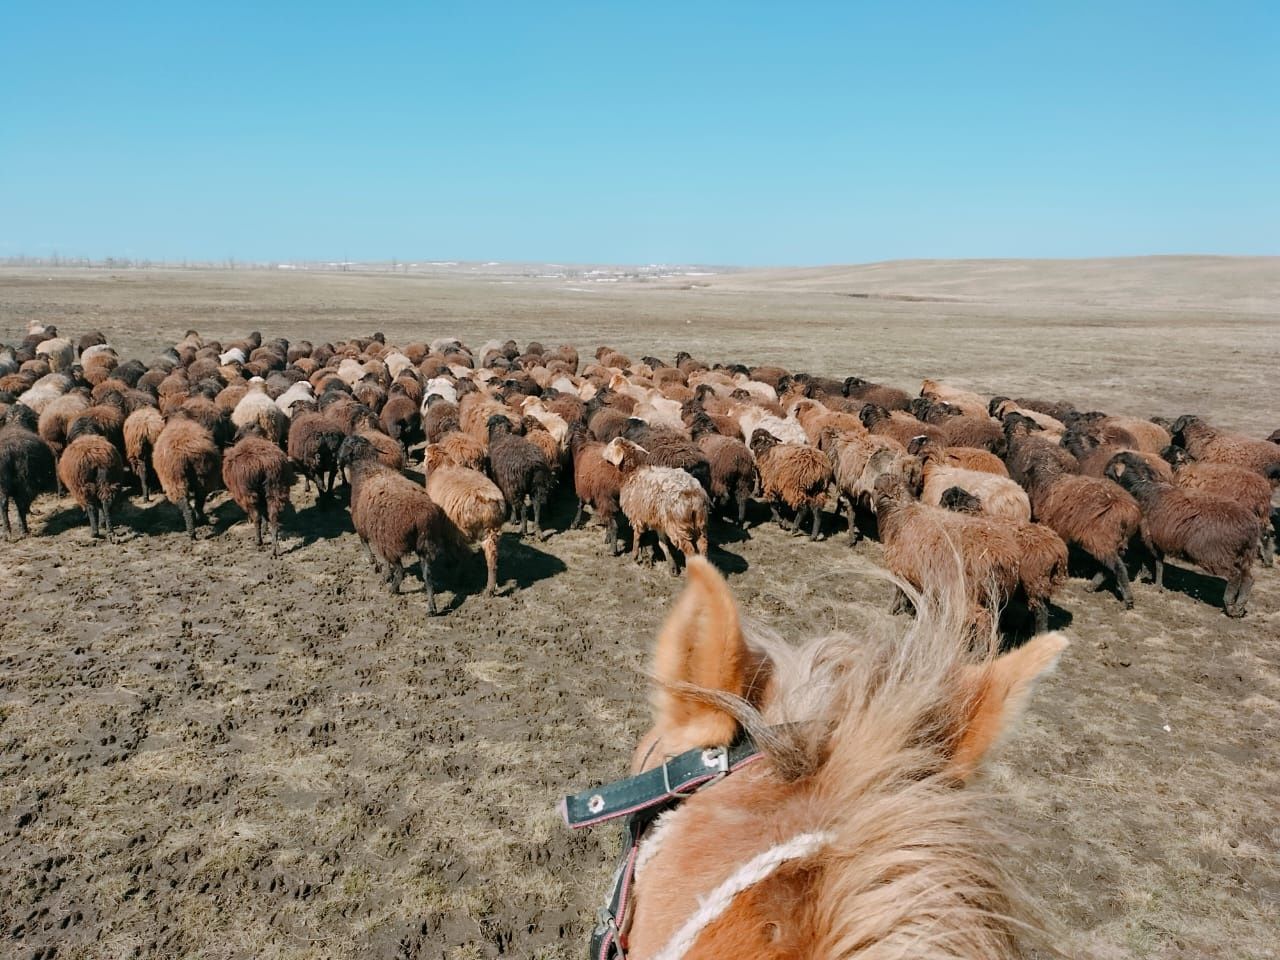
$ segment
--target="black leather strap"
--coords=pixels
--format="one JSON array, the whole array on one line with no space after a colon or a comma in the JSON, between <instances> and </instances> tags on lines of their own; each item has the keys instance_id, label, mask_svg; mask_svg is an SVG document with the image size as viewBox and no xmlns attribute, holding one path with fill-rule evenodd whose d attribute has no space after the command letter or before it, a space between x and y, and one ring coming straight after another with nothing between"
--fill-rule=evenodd
<instances>
[{"instance_id":1,"label":"black leather strap","mask_svg":"<svg viewBox=\"0 0 1280 960\"><path fill-rule=\"evenodd\" d=\"M593 825L622 816L632 815L667 802L672 798L686 796L712 781L760 757L760 751L749 737L745 737L729 748L719 747L691 750L668 759L661 765L636 776L593 788L564 798L561 804L561 811L568 826L575 829Z\"/></svg>"}]
</instances>

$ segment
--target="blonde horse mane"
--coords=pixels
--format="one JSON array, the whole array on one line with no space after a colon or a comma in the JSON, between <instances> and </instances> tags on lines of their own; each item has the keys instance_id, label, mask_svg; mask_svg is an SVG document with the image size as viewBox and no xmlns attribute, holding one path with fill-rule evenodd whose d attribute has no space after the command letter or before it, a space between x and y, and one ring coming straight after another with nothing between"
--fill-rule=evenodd
<instances>
[{"instance_id":1,"label":"blonde horse mane","mask_svg":"<svg viewBox=\"0 0 1280 960\"><path fill-rule=\"evenodd\" d=\"M770 661L774 694L759 711L742 699L707 690L695 695L732 713L770 757L775 774L804 787L811 798L808 822L794 824L796 832L819 831L830 839L812 861L816 870L810 904L813 956L867 960L996 960L1023 956L1018 941L1031 938L1055 953L1020 888L1002 866L1008 843L994 824L997 807L980 788L959 789L954 766L955 731L971 705L964 692L966 671L982 670L994 662L999 645L994 630L976 638L966 622L969 611L962 588L924 597L905 588L918 613L909 627L883 619L856 635L836 634L794 646L759 626L747 628L747 644Z\"/></svg>"}]
</instances>

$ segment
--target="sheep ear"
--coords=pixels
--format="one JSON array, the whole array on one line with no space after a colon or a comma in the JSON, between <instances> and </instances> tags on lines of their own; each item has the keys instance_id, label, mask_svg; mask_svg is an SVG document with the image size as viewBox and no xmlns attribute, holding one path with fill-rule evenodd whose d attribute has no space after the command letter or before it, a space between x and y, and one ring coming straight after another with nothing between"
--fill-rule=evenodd
<instances>
[{"instance_id":1,"label":"sheep ear","mask_svg":"<svg viewBox=\"0 0 1280 960\"><path fill-rule=\"evenodd\" d=\"M657 685L654 696L655 726L664 754L678 753L692 748L728 744L735 738L738 726L736 719L722 709L680 691L678 686L686 685L741 697L747 692L749 656L741 628L738 610L730 589L718 571L702 557L692 557L686 566L687 585L658 635L654 671Z\"/></svg>"},{"instance_id":2,"label":"sheep ear","mask_svg":"<svg viewBox=\"0 0 1280 960\"><path fill-rule=\"evenodd\" d=\"M1055 666L1068 641L1059 633L1046 633L1035 637L1018 649L1005 654L986 665L967 668L961 680L960 727L956 734L949 770L960 780L967 780L1023 713L1036 680Z\"/></svg>"}]
</instances>

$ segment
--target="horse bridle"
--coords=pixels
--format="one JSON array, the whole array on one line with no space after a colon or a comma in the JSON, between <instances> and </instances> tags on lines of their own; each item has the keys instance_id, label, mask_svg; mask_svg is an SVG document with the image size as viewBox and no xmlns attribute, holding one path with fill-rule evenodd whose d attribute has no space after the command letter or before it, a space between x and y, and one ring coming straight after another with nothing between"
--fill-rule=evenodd
<instances>
[{"instance_id":1,"label":"horse bridle","mask_svg":"<svg viewBox=\"0 0 1280 960\"><path fill-rule=\"evenodd\" d=\"M690 796L764 756L749 736L744 736L730 747L697 748L665 759L663 763L641 774L565 797L561 803L561 812L569 828L580 829L622 817L622 853L613 877L609 895L597 914L597 921L592 933L589 960L625 960L627 935L633 914L633 889L640 846L648 830L659 816Z\"/></svg>"}]
</instances>

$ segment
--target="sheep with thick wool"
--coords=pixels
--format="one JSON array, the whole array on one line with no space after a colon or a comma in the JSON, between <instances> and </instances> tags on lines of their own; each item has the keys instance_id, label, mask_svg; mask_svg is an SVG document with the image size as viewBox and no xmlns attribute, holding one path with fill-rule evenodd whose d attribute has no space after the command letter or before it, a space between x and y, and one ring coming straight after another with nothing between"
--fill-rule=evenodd
<instances>
[{"instance_id":1,"label":"sheep with thick wool","mask_svg":"<svg viewBox=\"0 0 1280 960\"><path fill-rule=\"evenodd\" d=\"M480 471L449 462L444 450L439 445L428 445L424 453L424 462L426 491L432 500L442 508L463 539L480 545L487 569L486 596L494 596L497 588L497 569L500 538L507 511L506 501L497 486Z\"/></svg>"},{"instance_id":2,"label":"sheep with thick wool","mask_svg":"<svg viewBox=\"0 0 1280 960\"><path fill-rule=\"evenodd\" d=\"M914 491L922 481L920 461L907 453L902 444L892 438L861 432L836 431L829 429L824 431L820 441L822 449L828 454L833 466L833 478L837 492L836 512L838 516L842 505L847 507L849 545L854 545L863 537L856 521L859 508L874 512L874 486L879 477L891 474L900 478Z\"/></svg>"},{"instance_id":3,"label":"sheep with thick wool","mask_svg":"<svg viewBox=\"0 0 1280 960\"><path fill-rule=\"evenodd\" d=\"M1009 477L1009 473L1004 461L988 450L961 446L945 445L923 436L912 439L907 445L907 451L924 461L986 473L1001 477Z\"/></svg>"},{"instance_id":4,"label":"sheep with thick wool","mask_svg":"<svg viewBox=\"0 0 1280 960\"><path fill-rule=\"evenodd\" d=\"M98 539L100 526L109 540L112 532L110 510L123 485L123 464L117 448L103 436L88 431L71 439L58 461L58 476L63 486L85 512L89 523L92 538Z\"/></svg>"},{"instance_id":5,"label":"sheep with thick wool","mask_svg":"<svg viewBox=\"0 0 1280 960\"><path fill-rule=\"evenodd\" d=\"M820 450L805 444L784 443L763 429L757 429L751 439L750 448L759 472L762 495L769 504L772 516L786 530L789 526L779 513L778 506L784 504L795 512L792 530L802 534L802 525L807 512L812 518L811 540L817 540L821 533L821 514L833 476L832 460Z\"/></svg>"},{"instance_id":6,"label":"sheep with thick wool","mask_svg":"<svg viewBox=\"0 0 1280 960\"><path fill-rule=\"evenodd\" d=\"M1260 532L1256 514L1247 507L1228 499L1180 487L1158 480L1146 462L1133 453L1120 453L1107 466L1106 475L1130 493L1137 500L1142 512L1140 535L1152 567L1154 583L1164 589L1164 561L1166 556L1180 557L1191 561L1210 574L1227 580L1223 604L1226 615L1233 618L1244 617L1253 581L1252 567L1258 553Z\"/></svg>"},{"instance_id":7,"label":"sheep with thick wool","mask_svg":"<svg viewBox=\"0 0 1280 960\"><path fill-rule=\"evenodd\" d=\"M1117 589L1127 609L1132 607L1133 600L1124 553L1141 523L1141 510L1133 497L1117 485L1106 480L1064 472L1060 462L1040 451L1038 456L1024 458L1026 482L1034 520L1051 528L1069 545L1078 546L1102 567L1092 580L1091 589L1100 589L1108 572L1114 577Z\"/></svg>"},{"instance_id":8,"label":"sheep with thick wool","mask_svg":"<svg viewBox=\"0 0 1280 960\"><path fill-rule=\"evenodd\" d=\"M624 478L618 503L633 529L632 559L638 562L641 556L641 546L645 533L652 531L664 546L673 576L681 571L677 553L686 559L695 555L706 555L708 548L707 532L710 503L706 491L689 473L675 468L647 465L645 450L634 443L620 437L609 442L604 451L605 459L616 466Z\"/></svg>"},{"instance_id":9,"label":"sheep with thick wool","mask_svg":"<svg viewBox=\"0 0 1280 960\"><path fill-rule=\"evenodd\" d=\"M1034 618L1036 632L1043 632L1048 629L1048 605L1053 595L1067 578L1069 553L1066 544L1053 530L1042 524L1005 520L1007 526L1019 547L1018 572L1020 592L1025 605ZM939 505L949 510L979 516L987 515L979 498L959 487L952 487L943 492Z\"/></svg>"},{"instance_id":10,"label":"sheep with thick wool","mask_svg":"<svg viewBox=\"0 0 1280 960\"><path fill-rule=\"evenodd\" d=\"M345 437L341 429L322 413L311 410L297 412L290 421L287 439L287 455L298 472L303 475L305 482L304 490L308 492L313 481L317 489L318 499L323 500L331 495L340 472L337 461L338 452Z\"/></svg>"},{"instance_id":11,"label":"sheep with thick wool","mask_svg":"<svg viewBox=\"0 0 1280 960\"><path fill-rule=\"evenodd\" d=\"M1264 566L1272 566L1275 551L1273 526L1271 521L1273 484L1280 482L1280 466L1271 466L1265 474L1230 464L1192 461L1188 453L1181 448L1171 445L1164 450L1164 455L1173 468L1172 482L1184 489L1202 492L1232 500L1252 510L1258 518L1261 530L1260 557Z\"/></svg>"},{"instance_id":12,"label":"sheep with thick wool","mask_svg":"<svg viewBox=\"0 0 1280 960\"><path fill-rule=\"evenodd\" d=\"M247 392L236 404L230 416L231 422L237 432L253 425L259 429L263 437L278 445L284 445L288 431L289 419L267 392L266 383L262 378L254 377L248 383Z\"/></svg>"},{"instance_id":13,"label":"sheep with thick wool","mask_svg":"<svg viewBox=\"0 0 1280 960\"><path fill-rule=\"evenodd\" d=\"M212 433L185 411L179 409L170 416L155 442L152 455L153 466L166 498L178 507L182 515L187 535L194 540L196 523L205 523L204 506L208 495L220 485L221 455Z\"/></svg>"},{"instance_id":14,"label":"sheep with thick wool","mask_svg":"<svg viewBox=\"0 0 1280 960\"><path fill-rule=\"evenodd\" d=\"M877 481L873 496L884 552L884 563L893 575L924 595L938 595L960 578L967 598L969 622L980 636L990 631L997 608L1018 589L1020 548L1007 523L988 516L960 513L918 501L902 479L888 474ZM895 593L893 612L900 612L906 605L906 596L900 588Z\"/></svg>"},{"instance_id":15,"label":"sheep with thick wool","mask_svg":"<svg viewBox=\"0 0 1280 960\"><path fill-rule=\"evenodd\" d=\"M1214 428L1195 416L1181 416L1173 423L1172 442L1187 450L1193 460L1234 465L1265 474L1270 469L1280 464L1280 444Z\"/></svg>"},{"instance_id":16,"label":"sheep with thick wool","mask_svg":"<svg viewBox=\"0 0 1280 960\"><path fill-rule=\"evenodd\" d=\"M16 527L20 538L28 533L28 518L30 506L40 494L55 489L56 459L50 446L16 417L0 426L0 523L6 540L11 536L9 505L13 504L16 514Z\"/></svg>"},{"instance_id":17,"label":"sheep with thick wool","mask_svg":"<svg viewBox=\"0 0 1280 960\"><path fill-rule=\"evenodd\" d=\"M425 488L379 462L377 451L366 437L357 434L345 439L339 453L339 463L351 476L351 496L350 511L354 527L367 557L380 572L391 593L398 593L404 575L403 558L409 555L415 555L419 562L428 613L437 614L431 566L448 552L462 547L461 535L442 508L432 500Z\"/></svg>"},{"instance_id":18,"label":"sheep with thick wool","mask_svg":"<svg viewBox=\"0 0 1280 960\"><path fill-rule=\"evenodd\" d=\"M549 499L553 483L553 475L542 451L526 439L513 433L511 420L504 414L494 414L488 422L488 460L492 476L510 507L513 521L519 524L519 534L523 537L527 531L527 500L532 509L534 534L537 539L546 539L550 532L544 533L541 526L542 512Z\"/></svg>"},{"instance_id":19,"label":"sheep with thick wool","mask_svg":"<svg viewBox=\"0 0 1280 960\"><path fill-rule=\"evenodd\" d=\"M746 444L735 436L726 436L718 432L709 417L702 415L693 419L691 430L694 441L706 459L709 467L710 483L709 493L714 504L732 507L739 526L745 529L746 511L758 481L758 471L755 460Z\"/></svg>"},{"instance_id":20,"label":"sheep with thick wool","mask_svg":"<svg viewBox=\"0 0 1280 960\"><path fill-rule=\"evenodd\" d=\"M574 491L578 502L576 513L571 525L576 528L582 525L584 509L589 505L593 516L605 529L605 542L613 556L619 554L617 513L621 510L620 499L624 477L617 465L605 458L606 445L592 438L585 426L579 421L569 429L569 446L572 460Z\"/></svg>"},{"instance_id":21,"label":"sheep with thick wool","mask_svg":"<svg viewBox=\"0 0 1280 960\"><path fill-rule=\"evenodd\" d=\"M244 511L255 529L255 541L259 549L263 547L263 527L265 522L270 531L273 558L279 555L280 517L291 504L290 491L295 477L288 457L277 443L261 434L259 426L244 427L240 438L224 456L222 462L222 479L233 501Z\"/></svg>"},{"instance_id":22,"label":"sheep with thick wool","mask_svg":"<svg viewBox=\"0 0 1280 960\"><path fill-rule=\"evenodd\" d=\"M165 425L165 418L154 407L141 407L127 416L123 425L126 462L137 478L145 501L149 502L151 498L150 478L154 475L153 458L155 444Z\"/></svg>"},{"instance_id":23,"label":"sheep with thick wool","mask_svg":"<svg viewBox=\"0 0 1280 960\"><path fill-rule=\"evenodd\" d=\"M959 487L982 501L984 512L992 517L1003 518L1016 522L1029 523L1031 518L1031 503L1024 489L1011 479L983 472L964 469L926 460L923 464L923 490L920 499L927 504L940 505L943 492L952 487Z\"/></svg>"}]
</instances>

